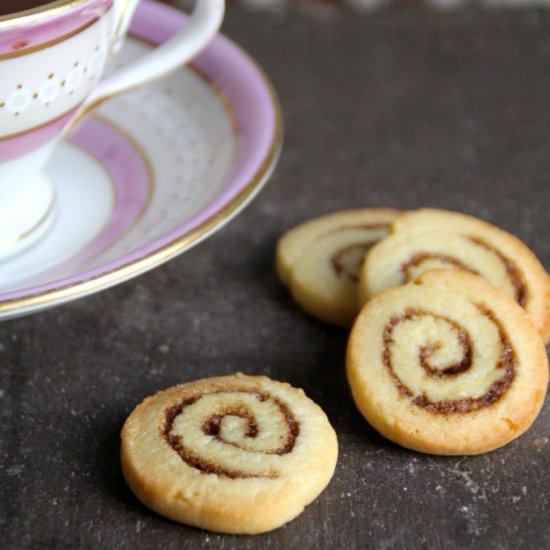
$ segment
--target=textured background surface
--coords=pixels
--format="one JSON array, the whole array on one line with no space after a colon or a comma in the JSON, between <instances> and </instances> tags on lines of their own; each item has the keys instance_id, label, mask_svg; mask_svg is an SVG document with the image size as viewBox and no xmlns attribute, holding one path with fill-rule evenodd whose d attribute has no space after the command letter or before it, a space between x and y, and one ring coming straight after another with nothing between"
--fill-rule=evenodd
<instances>
[{"instance_id":1,"label":"textured background surface","mask_svg":"<svg viewBox=\"0 0 550 550\"><path fill-rule=\"evenodd\" d=\"M343 13L316 19L297 11L283 16L247 13L232 7L223 29L253 54L271 75L282 101L286 126L285 148L273 181L254 203L228 227L191 252L142 277L92 297L34 316L0 324L0 545L4 548L397 548L498 548L545 547L549 543L550 447L548 403L533 428L513 444L491 454L467 458L430 457L402 450L379 437L356 412L343 374L346 333L303 316L276 279L272 265L275 241L282 232L301 220L339 208L383 205L410 208L426 205L463 210L497 223L521 236L550 268L550 108L550 14L489 12L445 15L406 10L365 18ZM146 510L131 494L120 475L118 434L125 417L141 399L163 387L202 376L236 372L263 373L302 388L325 409L338 433L341 453L336 473L327 490L297 520L272 533L253 538L216 535L174 524Z\"/></svg>"}]
</instances>

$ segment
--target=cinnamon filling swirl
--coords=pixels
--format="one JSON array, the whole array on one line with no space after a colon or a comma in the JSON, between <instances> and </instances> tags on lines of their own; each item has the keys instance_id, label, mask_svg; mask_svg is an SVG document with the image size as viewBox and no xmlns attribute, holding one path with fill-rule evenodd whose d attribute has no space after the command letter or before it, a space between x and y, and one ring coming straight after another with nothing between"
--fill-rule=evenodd
<instances>
[{"instance_id":1,"label":"cinnamon filling swirl","mask_svg":"<svg viewBox=\"0 0 550 550\"><path fill-rule=\"evenodd\" d=\"M243 403L216 407L209 415L202 419L201 430L203 434L227 445L237 448L246 453L259 453L267 455L283 455L292 452L300 432L299 424L287 405L272 395L242 389L240 390L220 390L197 395L181 401L165 410L165 417L164 424L161 428L161 434L163 438L179 455L188 465L205 473L223 476L235 479L240 478L265 477L272 478L278 477L277 472L270 472L260 475L248 472L242 469L228 467L200 456L198 450L189 448L185 443L183 437L174 431L174 424L177 418L189 407L197 403L206 395L230 393L236 395L243 393L253 396L260 402L271 401L286 425L286 437L279 446L263 449L249 448L246 444L246 439L255 439L261 435L262 428L249 404ZM244 420L244 428L241 441L230 440L223 436L223 420L229 417L236 417Z\"/></svg>"},{"instance_id":2,"label":"cinnamon filling swirl","mask_svg":"<svg viewBox=\"0 0 550 550\"><path fill-rule=\"evenodd\" d=\"M478 237L469 235L463 235L468 241L477 246L481 247L495 255L503 265L511 285L514 291L514 299L520 306L525 307L528 297L527 287L521 272L515 263L490 244ZM415 275L412 270L419 267L422 263L433 260L446 264L451 268L458 268L480 276L479 272L453 256L440 253L433 253L425 251L421 251L413 255L405 262L401 265L402 281L407 282L413 279Z\"/></svg>"},{"instance_id":3,"label":"cinnamon filling swirl","mask_svg":"<svg viewBox=\"0 0 550 550\"><path fill-rule=\"evenodd\" d=\"M414 276L411 269L416 268L426 261L432 260L436 260L445 264L447 264L452 268L457 268L479 275L479 272L471 268L456 258L452 256L439 253L420 252L411 256L407 262L403 263L401 267L403 282L411 280Z\"/></svg>"},{"instance_id":4,"label":"cinnamon filling swirl","mask_svg":"<svg viewBox=\"0 0 550 550\"><path fill-rule=\"evenodd\" d=\"M382 337L383 341L382 361L400 394L409 399L418 407L439 414L462 413L469 413L488 406L498 401L505 393L514 379L517 360L509 339L503 327L493 313L485 307L478 305L478 310L494 324L498 331L500 347L499 358L494 368L503 373L488 388L482 396L447 400L431 400L425 393L419 394L414 392L404 383L396 372L392 360L392 346L395 342L394 337L394 331L401 323L427 317L440 321L449 325L454 333L462 351L461 359L443 367L435 367L430 364L430 357L445 344L441 341L425 346L421 346L418 351L418 364L428 376L441 380L459 376L472 368L473 364L473 345L468 332L455 321L444 316L417 309L407 309L401 314L392 317L385 326Z\"/></svg>"},{"instance_id":5,"label":"cinnamon filling swirl","mask_svg":"<svg viewBox=\"0 0 550 550\"><path fill-rule=\"evenodd\" d=\"M507 274L514 289L514 297L516 301L520 306L525 307L528 297L527 287L520 271L515 263L487 242L478 237L472 236L467 236L466 238L475 244L484 248L495 254L504 265Z\"/></svg>"},{"instance_id":6,"label":"cinnamon filling swirl","mask_svg":"<svg viewBox=\"0 0 550 550\"><path fill-rule=\"evenodd\" d=\"M364 259L369 250L373 245L372 241L368 243L355 243L338 250L332 255L330 259L334 270L337 275L348 279L353 282L358 282L360 270Z\"/></svg>"},{"instance_id":7,"label":"cinnamon filling swirl","mask_svg":"<svg viewBox=\"0 0 550 550\"><path fill-rule=\"evenodd\" d=\"M354 243L338 250L331 256L330 260L336 274L356 283L359 281L359 275L363 261L370 248L382 237L378 235L366 242L360 243ZM321 239L323 236L347 230L360 229L376 231L389 231L390 224L346 224L318 236L317 240Z\"/></svg>"}]
</instances>

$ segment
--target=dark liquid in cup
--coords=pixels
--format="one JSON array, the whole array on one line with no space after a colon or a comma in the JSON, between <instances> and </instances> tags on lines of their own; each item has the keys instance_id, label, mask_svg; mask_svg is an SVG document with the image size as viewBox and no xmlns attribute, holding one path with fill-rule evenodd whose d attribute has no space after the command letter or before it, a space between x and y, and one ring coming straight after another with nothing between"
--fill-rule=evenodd
<instances>
[{"instance_id":1,"label":"dark liquid in cup","mask_svg":"<svg viewBox=\"0 0 550 550\"><path fill-rule=\"evenodd\" d=\"M54 3L54 0L0 0L0 16L6 16L4 15L15 14L27 10L32 9Z\"/></svg>"}]
</instances>

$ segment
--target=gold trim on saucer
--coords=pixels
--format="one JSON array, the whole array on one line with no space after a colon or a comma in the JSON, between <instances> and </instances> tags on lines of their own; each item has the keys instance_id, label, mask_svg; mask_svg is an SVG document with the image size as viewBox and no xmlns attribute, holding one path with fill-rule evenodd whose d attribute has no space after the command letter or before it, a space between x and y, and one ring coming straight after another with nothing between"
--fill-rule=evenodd
<instances>
[{"instance_id":1,"label":"gold trim on saucer","mask_svg":"<svg viewBox=\"0 0 550 550\"><path fill-rule=\"evenodd\" d=\"M34 225L29 228L22 233L9 238L2 241L0 241L0 253L18 244L38 229L50 216L54 211L57 200L55 189L52 194L52 198L50 204L45 212Z\"/></svg>"},{"instance_id":2,"label":"gold trim on saucer","mask_svg":"<svg viewBox=\"0 0 550 550\"><path fill-rule=\"evenodd\" d=\"M283 129L280 104L273 87L265 73L251 57L243 50L235 45L246 58L253 64L269 92L275 118L275 124L270 145L263 160L253 176L243 189L217 213L189 232L148 255L87 280L70 284L64 287L57 288L29 296L7 300L0 302L0 314L10 312L24 314L28 309L37 308L42 309L55 302L63 302L79 296L84 296L135 276L161 264L187 249L203 240L219 226L228 221L242 209L254 196L269 176L281 151Z\"/></svg>"}]
</instances>

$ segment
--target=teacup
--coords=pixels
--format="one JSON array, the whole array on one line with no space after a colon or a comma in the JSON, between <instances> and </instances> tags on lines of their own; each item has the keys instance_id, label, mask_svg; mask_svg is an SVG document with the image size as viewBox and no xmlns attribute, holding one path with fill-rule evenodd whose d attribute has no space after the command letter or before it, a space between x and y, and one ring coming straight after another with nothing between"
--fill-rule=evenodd
<instances>
[{"instance_id":1,"label":"teacup","mask_svg":"<svg viewBox=\"0 0 550 550\"><path fill-rule=\"evenodd\" d=\"M54 187L43 170L55 147L79 120L102 101L165 75L195 56L214 36L223 19L224 0L199 0L187 25L175 36L140 59L101 80L106 60L119 50L138 0L54 0L33 9L0 17L0 259L18 252L41 237L54 219L55 203Z\"/></svg>"}]
</instances>

